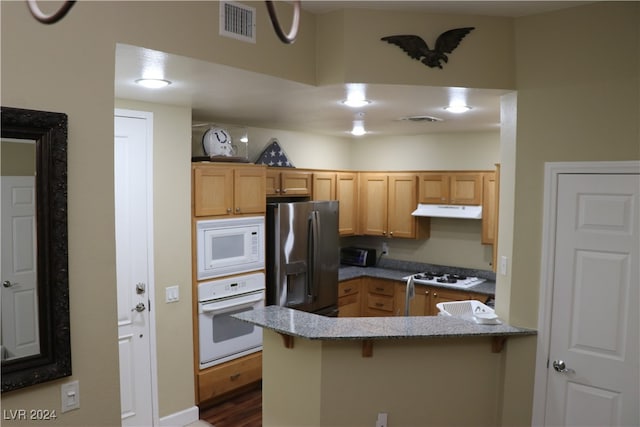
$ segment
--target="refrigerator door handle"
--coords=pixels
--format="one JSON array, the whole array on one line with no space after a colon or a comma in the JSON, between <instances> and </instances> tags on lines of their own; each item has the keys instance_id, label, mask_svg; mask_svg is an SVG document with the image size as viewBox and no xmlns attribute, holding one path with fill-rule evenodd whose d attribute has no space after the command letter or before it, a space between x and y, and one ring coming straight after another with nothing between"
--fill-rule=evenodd
<instances>
[{"instance_id":1,"label":"refrigerator door handle","mask_svg":"<svg viewBox=\"0 0 640 427\"><path fill-rule=\"evenodd\" d=\"M307 290L307 294L314 302L317 298L318 278L317 280L318 272L316 267L316 263L318 254L318 248L320 232L320 224L318 211L313 210L310 214L309 218L308 237L308 262L310 274L308 275Z\"/></svg>"}]
</instances>

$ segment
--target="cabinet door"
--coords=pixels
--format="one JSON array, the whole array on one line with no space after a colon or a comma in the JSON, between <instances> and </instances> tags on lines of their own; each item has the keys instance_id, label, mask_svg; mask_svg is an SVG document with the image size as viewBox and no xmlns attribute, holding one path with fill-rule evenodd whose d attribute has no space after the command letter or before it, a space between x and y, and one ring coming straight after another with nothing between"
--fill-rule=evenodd
<instances>
[{"instance_id":1,"label":"cabinet door","mask_svg":"<svg viewBox=\"0 0 640 427\"><path fill-rule=\"evenodd\" d=\"M233 213L233 169L230 167L219 167L212 165L203 165L199 166L195 166L193 172L193 184L194 216L210 216L229 215Z\"/></svg>"},{"instance_id":2,"label":"cabinet door","mask_svg":"<svg viewBox=\"0 0 640 427\"><path fill-rule=\"evenodd\" d=\"M433 288L431 294L431 314L436 315L440 312L436 305L439 303L455 301L460 301L473 299L473 295L469 292L443 288Z\"/></svg>"},{"instance_id":3,"label":"cabinet door","mask_svg":"<svg viewBox=\"0 0 640 427\"><path fill-rule=\"evenodd\" d=\"M266 209L266 197L265 184L266 172L264 167L255 166L238 168L234 172L234 214L258 214L265 213Z\"/></svg>"},{"instance_id":4,"label":"cabinet door","mask_svg":"<svg viewBox=\"0 0 640 427\"><path fill-rule=\"evenodd\" d=\"M281 188L280 179L280 171L271 169L267 169L266 176L266 180L265 187L267 196L275 196L280 195L280 186Z\"/></svg>"},{"instance_id":5,"label":"cabinet door","mask_svg":"<svg viewBox=\"0 0 640 427\"><path fill-rule=\"evenodd\" d=\"M482 174L478 173L456 173L451 175L450 190L450 204L463 205L480 205L482 201Z\"/></svg>"},{"instance_id":6,"label":"cabinet door","mask_svg":"<svg viewBox=\"0 0 640 427\"><path fill-rule=\"evenodd\" d=\"M424 310L428 308L429 292L429 288L424 286L416 285L415 288L415 296L410 300L409 316L424 316L430 314ZM395 315L400 316L405 316L406 298L406 284L401 283L397 283L394 296L394 303Z\"/></svg>"},{"instance_id":7,"label":"cabinet door","mask_svg":"<svg viewBox=\"0 0 640 427\"><path fill-rule=\"evenodd\" d=\"M313 193L312 200L336 200L336 173L332 172L315 172L313 175L313 180L312 189Z\"/></svg>"},{"instance_id":8,"label":"cabinet door","mask_svg":"<svg viewBox=\"0 0 640 427\"><path fill-rule=\"evenodd\" d=\"M357 234L358 230L357 226L358 222L358 173L351 173L339 172L336 178L336 196L339 203L339 234L342 236Z\"/></svg>"},{"instance_id":9,"label":"cabinet door","mask_svg":"<svg viewBox=\"0 0 640 427\"><path fill-rule=\"evenodd\" d=\"M410 214L416 209L417 203L417 176L414 174L390 174L388 177L388 234L390 237L407 238L416 238L416 218Z\"/></svg>"},{"instance_id":10,"label":"cabinet door","mask_svg":"<svg viewBox=\"0 0 640 427\"><path fill-rule=\"evenodd\" d=\"M440 173L423 173L419 175L419 202L425 204L444 204L449 203L449 195L450 189L449 184L450 184L448 175Z\"/></svg>"},{"instance_id":11,"label":"cabinet door","mask_svg":"<svg viewBox=\"0 0 640 427\"><path fill-rule=\"evenodd\" d=\"M483 176L483 188L482 192L483 196L482 205L482 231L481 244L494 244L497 224L497 201L498 197L497 192L496 177L496 173L485 173Z\"/></svg>"},{"instance_id":12,"label":"cabinet door","mask_svg":"<svg viewBox=\"0 0 640 427\"><path fill-rule=\"evenodd\" d=\"M361 234L366 235L383 236L387 236L387 214L388 180L386 174L374 173L363 173L359 175L361 188L360 195L360 226Z\"/></svg>"},{"instance_id":13,"label":"cabinet door","mask_svg":"<svg viewBox=\"0 0 640 427\"><path fill-rule=\"evenodd\" d=\"M339 317L359 317L361 314L361 285L362 279L359 278L340 282L338 286L338 297Z\"/></svg>"},{"instance_id":14,"label":"cabinet door","mask_svg":"<svg viewBox=\"0 0 640 427\"><path fill-rule=\"evenodd\" d=\"M197 403L201 403L214 399L239 388L258 381L262 379L262 353L258 352L213 367L202 371L197 372L196 378L198 390Z\"/></svg>"},{"instance_id":15,"label":"cabinet door","mask_svg":"<svg viewBox=\"0 0 640 427\"><path fill-rule=\"evenodd\" d=\"M300 196L311 195L311 181L312 175L310 172L290 171L282 171L280 179L281 189L280 194L286 196Z\"/></svg>"}]
</instances>

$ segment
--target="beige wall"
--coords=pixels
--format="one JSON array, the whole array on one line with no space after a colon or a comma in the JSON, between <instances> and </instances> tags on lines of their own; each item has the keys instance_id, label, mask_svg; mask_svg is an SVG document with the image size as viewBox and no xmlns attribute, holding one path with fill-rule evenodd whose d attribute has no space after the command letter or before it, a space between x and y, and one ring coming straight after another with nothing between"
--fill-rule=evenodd
<instances>
[{"instance_id":1,"label":"beige wall","mask_svg":"<svg viewBox=\"0 0 640 427\"><path fill-rule=\"evenodd\" d=\"M362 358L362 343L358 341L320 341L295 338L292 350L284 347L281 337L273 331L266 331L264 339L263 388L272 393L264 393L264 426L283 427L320 426L363 427L375 425L377 414L383 412L388 414L388 425L400 427L431 426L497 426L499 418L498 405L501 384L501 365L505 353L491 353L491 339L486 337L440 339L374 340L372 357ZM509 339L509 346L512 341L531 339L524 337Z\"/></svg>"},{"instance_id":2,"label":"beige wall","mask_svg":"<svg viewBox=\"0 0 640 427\"><path fill-rule=\"evenodd\" d=\"M45 408L58 410L57 425L120 425L120 413L116 305L113 179L113 125L115 50L116 43L127 43L212 61L309 83L315 79L313 19L304 14L302 23L305 29L294 46L283 46L270 30L263 3L257 3L259 20L258 43L250 46L217 36L217 2L83 2L76 5L61 23L43 26L30 17L24 2L1 2L2 104L14 107L63 112L69 116L68 179L69 267L72 360L72 377L2 395L2 408ZM184 206L157 213L156 226L179 226L160 233L156 245L156 290L161 303L163 287L173 284L185 285L184 267L190 268L189 247L184 244L191 236L178 230L185 226L183 209L188 209L189 187L183 174L190 162L188 127L167 133L176 137L173 146L165 146L167 154L154 160L156 173L169 170L171 174L155 177L158 194L155 204L157 210L166 208L172 198L177 203L183 199ZM159 416L163 417L194 405L193 379L191 373L193 358L189 345L191 313L186 310L190 296L187 290L179 304L159 305L157 330L159 353L167 351L167 357L159 356ZM71 380L80 380L81 408L64 414L60 413L60 385ZM157 249L175 239L185 251L177 257ZM182 346L174 347L176 335ZM163 106L154 110L161 114Z\"/></svg>"},{"instance_id":3,"label":"beige wall","mask_svg":"<svg viewBox=\"0 0 640 427\"><path fill-rule=\"evenodd\" d=\"M501 315L508 316L513 324L536 327L539 280L543 164L548 161L639 159L639 33L639 2L604 2L516 20L477 17L345 12L342 16L318 19L320 35L335 31L329 40L343 44L337 53L328 43L315 43L316 18L304 14L300 39L292 46L281 45L271 31L262 2L253 2L258 10L259 42L252 46L217 36L217 4L205 2L79 2L63 22L48 27L37 23L29 16L23 2L1 2L2 105L62 112L69 114L69 261L73 377L81 382L81 409L60 415L57 425L119 425L119 397L113 208L113 92L115 43L121 42L229 65L307 83L360 81L375 83L424 84L517 89L517 127L512 199L515 211L512 223L501 224L500 242L513 240L513 258L508 290L502 289ZM388 33L433 27L434 37L450 25L477 25L476 37L467 39L448 65L446 74L404 59L399 48L374 40ZM504 426L526 425L530 419L535 341L530 339L509 341L501 370L503 404L498 419ZM66 379L2 395L3 408L60 408L60 386ZM162 373L160 415L168 415L194 396L188 378L177 384L166 384L174 378ZM162 369L184 369L191 361L186 349L171 362L162 362ZM163 316L182 318L182 304L163 307ZM158 345L166 345L177 332L158 328ZM181 281L181 272L155 271L169 282ZM362 27L370 36L364 47L358 46ZM459 373L473 372L474 365L460 369ZM388 61L391 54L399 56L397 62ZM330 52L330 61L321 65Z\"/></svg>"},{"instance_id":4,"label":"beige wall","mask_svg":"<svg viewBox=\"0 0 640 427\"><path fill-rule=\"evenodd\" d=\"M607 161L640 159L640 142L638 130L640 119L640 72L638 55L640 38L640 2L601 2L595 4L516 20L516 59L518 90L517 101L517 129L515 150L513 254L507 306L503 306L502 313L513 324L536 328L537 322L540 271L544 177L544 162L561 161ZM522 425L530 419L535 344L524 342L513 345L509 342L505 371L503 425ZM594 60L594 51L606 52L606 60Z\"/></svg>"},{"instance_id":5,"label":"beige wall","mask_svg":"<svg viewBox=\"0 0 640 427\"><path fill-rule=\"evenodd\" d=\"M354 82L427 85L510 89L514 87L513 36L513 20L506 18L460 15L438 15L406 12L354 9L329 13L318 17L318 84ZM445 72L437 68L431 68L408 57L400 48L379 40L385 36L400 34L423 34L429 46L433 47L439 34L449 29L466 26L477 27L463 41L449 58Z\"/></svg>"},{"instance_id":6,"label":"beige wall","mask_svg":"<svg viewBox=\"0 0 640 427\"><path fill-rule=\"evenodd\" d=\"M3 140L0 146L0 175L5 176L31 176L35 175L36 157L36 147L35 143L29 143L11 142Z\"/></svg>"}]
</instances>

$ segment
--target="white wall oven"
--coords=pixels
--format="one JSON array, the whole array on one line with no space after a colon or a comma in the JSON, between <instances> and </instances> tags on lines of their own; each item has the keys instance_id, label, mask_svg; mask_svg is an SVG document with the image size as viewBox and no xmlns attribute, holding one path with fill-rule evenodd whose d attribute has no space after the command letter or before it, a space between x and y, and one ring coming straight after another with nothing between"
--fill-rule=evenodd
<instances>
[{"instance_id":1,"label":"white wall oven","mask_svg":"<svg viewBox=\"0 0 640 427\"><path fill-rule=\"evenodd\" d=\"M238 218L228 218L198 221L196 225L197 269L197 277L198 281L240 273L263 269L265 265L265 226L264 217L242 217Z\"/></svg>"},{"instance_id":2,"label":"white wall oven","mask_svg":"<svg viewBox=\"0 0 640 427\"><path fill-rule=\"evenodd\" d=\"M265 275L261 272L231 277L227 277L198 284L198 297L200 369L204 369L236 358L262 350L262 329L256 326L231 317L232 315L265 306Z\"/></svg>"}]
</instances>

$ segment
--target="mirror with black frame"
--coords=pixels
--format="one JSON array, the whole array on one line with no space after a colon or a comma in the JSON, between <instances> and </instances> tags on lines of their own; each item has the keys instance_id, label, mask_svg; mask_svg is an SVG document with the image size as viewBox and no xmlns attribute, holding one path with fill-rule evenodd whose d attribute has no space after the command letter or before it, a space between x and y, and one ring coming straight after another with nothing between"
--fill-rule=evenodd
<instances>
[{"instance_id":1,"label":"mirror with black frame","mask_svg":"<svg viewBox=\"0 0 640 427\"><path fill-rule=\"evenodd\" d=\"M67 115L62 113L3 107L1 108L0 189L1 212L0 217L1 263L0 274L1 288L1 331L0 350L3 393L71 375L68 266L67 213Z\"/></svg>"}]
</instances>

